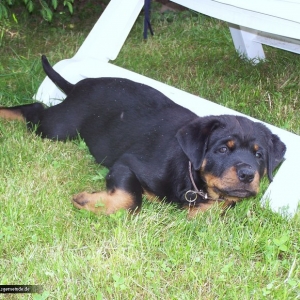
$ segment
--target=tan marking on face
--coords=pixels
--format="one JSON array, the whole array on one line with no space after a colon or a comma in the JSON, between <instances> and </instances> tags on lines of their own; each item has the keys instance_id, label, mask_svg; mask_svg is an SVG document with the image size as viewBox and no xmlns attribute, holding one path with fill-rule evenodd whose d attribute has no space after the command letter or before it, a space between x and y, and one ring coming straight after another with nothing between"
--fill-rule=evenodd
<instances>
[{"instance_id":1,"label":"tan marking on face","mask_svg":"<svg viewBox=\"0 0 300 300\"><path fill-rule=\"evenodd\" d=\"M221 177L217 177L212 174L208 173L202 175L207 185L207 189L208 195L214 199L216 199L223 196L227 199L231 199L237 202L239 198L237 197L232 197L227 195L223 195L218 191L227 190L227 191L234 190L246 190L250 191L255 194L257 194L259 190L260 177L257 171L251 183L242 183L239 179L237 175L236 168L232 167L226 171Z\"/></svg>"},{"instance_id":2,"label":"tan marking on face","mask_svg":"<svg viewBox=\"0 0 300 300\"><path fill-rule=\"evenodd\" d=\"M267 173L267 168L265 168L263 174L264 177Z\"/></svg>"},{"instance_id":3,"label":"tan marking on face","mask_svg":"<svg viewBox=\"0 0 300 300\"><path fill-rule=\"evenodd\" d=\"M118 189L113 192L108 192L104 191L95 193L91 193L83 192L74 196L72 202L75 207L79 209L84 209L96 213L112 214L121 209L131 210L130 209L134 210L134 199L132 195L122 190Z\"/></svg>"},{"instance_id":4,"label":"tan marking on face","mask_svg":"<svg viewBox=\"0 0 300 300\"><path fill-rule=\"evenodd\" d=\"M255 152L259 150L259 145L255 144L254 146L254 150Z\"/></svg>"},{"instance_id":5,"label":"tan marking on face","mask_svg":"<svg viewBox=\"0 0 300 300\"><path fill-rule=\"evenodd\" d=\"M19 120L23 121L25 120L23 116L20 111L16 110L12 110L8 108L0 108L0 118L2 118L8 120Z\"/></svg>"},{"instance_id":6,"label":"tan marking on face","mask_svg":"<svg viewBox=\"0 0 300 300\"><path fill-rule=\"evenodd\" d=\"M231 149L234 148L235 144L234 140L229 140L226 144L228 147L229 148Z\"/></svg>"},{"instance_id":7,"label":"tan marking on face","mask_svg":"<svg viewBox=\"0 0 300 300\"><path fill-rule=\"evenodd\" d=\"M200 172L204 172L207 162L207 159L204 159L201 166L200 171Z\"/></svg>"}]
</instances>

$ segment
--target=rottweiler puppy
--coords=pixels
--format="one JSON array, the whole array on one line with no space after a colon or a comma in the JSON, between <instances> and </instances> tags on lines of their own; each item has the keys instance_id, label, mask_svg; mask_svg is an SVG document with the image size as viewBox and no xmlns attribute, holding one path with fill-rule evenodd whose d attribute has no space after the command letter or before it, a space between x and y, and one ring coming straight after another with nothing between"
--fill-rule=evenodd
<instances>
[{"instance_id":1,"label":"rottweiler puppy","mask_svg":"<svg viewBox=\"0 0 300 300\"><path fill-rule=\"evenodd\" d=\"M266 127L262 124L240 116L227 115L200 117L189 110L176 104L160 92L149 86L122 78L92 78L84 79L76 84L69 83L52 68L45 56L41 56L45 74L68 96L60 104L46 108L40 103L36 103L0 109L0 116L9 119L20 119L25 121L29 129L33 129L43 138L62 141L75 138L80 134L97 162L109 168L109 172L106 178L106 190L94 193L83 192L73 197L72 202L76 208L110 214L122 208L133 212L140 211L143 194L150 198L154 197L178 204L189 209L189 216L205 210L217 201L222 201L225 207L232 205L243 198L251 197L258 193L260 180L265 174L272 182L272 171L282 162L286 149L284 143Z\"/></svg>"}]
</instances>

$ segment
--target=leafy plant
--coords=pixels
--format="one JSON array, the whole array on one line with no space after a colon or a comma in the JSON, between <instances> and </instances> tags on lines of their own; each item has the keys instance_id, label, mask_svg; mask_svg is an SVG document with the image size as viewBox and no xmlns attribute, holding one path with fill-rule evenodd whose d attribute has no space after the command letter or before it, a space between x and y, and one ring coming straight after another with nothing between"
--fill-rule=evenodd
<instances>
[{"instance_id":1,"label":"leafy plant","mask_svg":"<svg viewBox=\"0 0 300 300\"><path fill-rule=\"evenodd\" d=\"M0 5L0 21L3 18L7 18L8 16L7 4L9 5L8 1L9 2L11 2L11 0L4 0L4 1L8 3L4 3L1 0Z\"/></svg>"},{"instance_id":2,"label":"leafy plant","mask_svg":"<svg viewBox=\"0 0 300 300\"><path fill-rule=\"evenodd\" d=\"M289 237L288 235L284 235L282 236L278 239L274 238L273 241L273 243L277 246L278 250L279 251L286 252L288 250L288 246L286 245L287 244L285 243L289 241Z\"/></svg>"},{"instance_id":3,"label":"leafy plant","mask_svg":"<svg viewBox=\"0 0 300 300\"><path fill-rule=\"evenodd\" d=\"M67 8L70 14L73 14L73 8L74 0L0 0L0 20L4 18L8 18L9 14L8 12L10 8L25 8L28 13L33 13L39 11L45 21L51 22L53 17L54 12L58 9L58 5L62 5Z\"/></svg>"}]
</instances>

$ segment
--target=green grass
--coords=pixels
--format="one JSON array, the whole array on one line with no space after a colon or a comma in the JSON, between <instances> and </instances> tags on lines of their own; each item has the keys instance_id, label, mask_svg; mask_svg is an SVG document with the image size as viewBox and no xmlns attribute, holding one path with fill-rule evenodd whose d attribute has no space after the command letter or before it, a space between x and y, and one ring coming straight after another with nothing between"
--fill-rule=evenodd
<instances>
[{"instance_id":1,"label":"green grass","mask_svg":"<svg viewBox=\"0 0 300 300\"><path fill-rule=\"evenodd\" d=\"M74 209L70 203L71 196L83 190L93 191L104 188L103 176L105 172L94 161L82 141L71 141L60 143L43 140L26 131L23 124L0 120L0 284L41 284L44 288L44 295L8 295L7 299L130 299L300 299L300 234L299 213L292 219L288 219L260 206L258 197L241 203L222 218L217 207L191 220L186 220L186 213L172 206L145 202L142 211L138 216L130 217L123 211L111 216L97 216ZM276 49L265 47L267 61L254 66L249 62L240 59L235 52L226 23L189 12L162 15L155 11L152 16L155 35L146 42L142 40L142 16L138 19L115 64L164 82L291 131L300 135L300 77L300 56ZM0 105L16 105L30 102L44 76L40 63L40 54L46 54L52 63L73 55L90 29L77 23L69 27L73 20L61 20L53 25L40 24L34 20L28 21L20 19L19 24L7 22L0 26ZM263 181L262 192L267 187L267 180Z\"/></svg>"}]
</instances>

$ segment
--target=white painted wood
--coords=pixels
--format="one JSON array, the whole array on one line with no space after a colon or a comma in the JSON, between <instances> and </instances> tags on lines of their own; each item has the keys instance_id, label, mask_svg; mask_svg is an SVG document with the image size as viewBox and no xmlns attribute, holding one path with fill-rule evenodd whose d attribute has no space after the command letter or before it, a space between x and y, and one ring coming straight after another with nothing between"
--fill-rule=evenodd
<instances>
[{"instance_id":1,"label":"white painted wood","mask_svg":"<svg viewBox=\"0 0 300 300\"><path fill-rule=\"evenodd\" d=\"M247 28L241 28L240 26L232 24L229 24L229 27L234 44L235 48L243 57L247 57L249 59L253 61L253 63L258 63L260 59L261 60L265 59L265 56L261 43L256 42L257 35L257 31L255 30L250 30Z\"/></svg>"},{"instance_id":2,"label":"white painted wood","mask_svg":"<svg viewBox=\"0 0 300 300\"><path fill-rule=\"evenodd\" d=\"M214 0L214 1L225 4L229 5L245 10L256 12L261 14L270 15L275 17L292 21L299 23L300 19L299 15L300 11L300 0L250 0L252 1L246 0Z\"/></svg>"},{"instance_id":3,"label":"white painted wood","mask_svg":"<svg viewBox=\"0 0 300 300\"><path fill-rule=\"evenodd\" d=\"M276 36L262 32L258 32L258 34L254 38L254 42L262 44L267 45L284 50L285 50L299 54L300 54L300 40L292 39L280 36Z\"/></svg>"},{"instance_id":4,"label":"white painted wood","mask_svg":"<svg viewBox=\"0 0 300 300\"><path fill-rule=\"evenodd\" d=\"M266 43L276 48L279 44L281 49L296 52L292 50L296 48L300 38L300 1L298 0L234 0L172 0L172 2L185 6L193 10L235 25L231 31L234 45L237 45L236 50L240 52L251 60L255 60L253 53L258 52L257 62L265 57L261 48L253 42L262 44ZM263 31L263 37L266 34L272 34L268 40L262 38L254 40L252 36L247 34L249 32L254 32L258 31L258 37ZM282 37L286 37L292 39L287 44L283 44ZM238 25L243 32L237 33Z\"/></svg>"},{"instance_id":5,"label":"white painted wood","mask_svg":"<svg viewBox=\"0 0 300 300\"><path fill-rule=\"evenodd\" d=\"M102 14L78 51L73 58L82 60L88 57L93 58L97 60L101 59L114 60L117 56L134 24L144 4L144 0L132 0L128 1L120 0L113 0L115 1L110 1L105 10Z\"/></svg>"},{"instance_id":6,"label":"white painted wood","mask_svg":"<svg viewBox=\"0 0 300 300\"><path fill-rule=\"evenodd\" d=\"M259 11L259 5L257 11L251 10L247 10L246 8L230 5L224 2L228 0L171 0L173 2L184 6L201 13L230 23L265 32L292 38L296 39L300 39L300 14L296 15L296 21L283 18ZM296 5L291 6L294 11L299 12L299 7L298 2L294 2L290 1ZM274 0L282 3L282 11L286 11L286 7L284 1ZM237 1L244 4L247 3L251 3L253 0L239 0ZM261 0L256 2L262 3L266 0Z\"/></svg>"}]
</instances>

